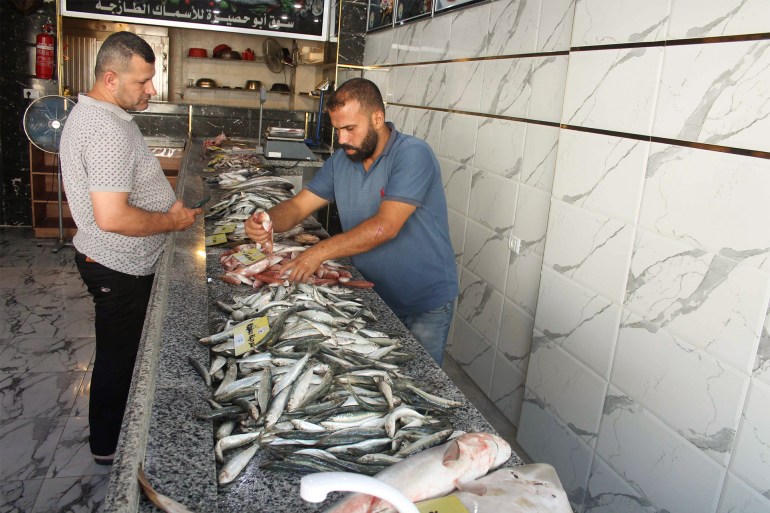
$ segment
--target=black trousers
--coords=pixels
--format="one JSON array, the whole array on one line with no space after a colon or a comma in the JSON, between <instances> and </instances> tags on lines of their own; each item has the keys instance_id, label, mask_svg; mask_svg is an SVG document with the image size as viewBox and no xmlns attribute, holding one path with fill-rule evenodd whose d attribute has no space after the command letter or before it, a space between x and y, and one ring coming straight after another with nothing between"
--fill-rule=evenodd
<instances>
[{"instance_id":1,"label":"black trousers","mask_svg":"<svg viewBox=\"0 0 770 513\"><path fill-rule=\"evenodd\" d=\"M116 449L149 299L151 294L154 275L144 276L134 276L118 272L91 261L82 253L76 252L75 261L81 276L94 301L95 315L96 350L90 390L89 408L90 448L93 455L106 456L112 454Z\"/></svg>"}]
</instances>

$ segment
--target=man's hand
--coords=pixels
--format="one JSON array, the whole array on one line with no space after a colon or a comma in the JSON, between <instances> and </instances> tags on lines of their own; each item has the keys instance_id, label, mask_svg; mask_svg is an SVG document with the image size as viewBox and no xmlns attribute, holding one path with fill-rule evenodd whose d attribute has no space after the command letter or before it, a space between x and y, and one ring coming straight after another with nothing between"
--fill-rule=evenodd
<instances>
[{"instance_id":1,"label":"man's hand","mask_svg":"<svg viewBox=\"0 0 770 513\"><path fill-rule=\"evenodd\" d=\"M247 236L255 242L259 243L263 246L270 241L270 231L264 227L263 221L259 216L259 214L255 213L248 218L244 223L244 229Z\"/></svg>"},{"instance_id":2,"label":"man's hand","mask_svg":"<svg viewBox=\"0 0 770 513\"><path fill-rule=\"evenodd\" d=\"M202 208L191 209L184 207L182 201L177 200L172 206L167 214L171 220L172 228L170 231L182 231L190 227L195 221L196 216L204 213Z\"/></svg>"},{"instance_id":3,"label":"man's hand","mask_svg":"<svg viewBox=\"0 0 770 513\"><path fill-rule=\"evenodd\" d=\"M176 201L168 212L151 212L129 205L128 201L129 193L125 192L113 192L100 191L91 193L94 212L94 218L98 227L104 231L134 237L141 237L170 232L185 230L193 224L196 216L203 213L203 208L191 209L185 208L181 201Z\"/></svg>"},{"instance_id":4,"label":"man's hand","mask_svg":"<svg viewBox=\"0 0 770 513\"><path fill-rule=\"evenodd\" d=\"M307 282L310 277L316 272L325 259L319 245L309 248L287 263L281 266L279 270L279 276L288 279L291 283L302 282Z\"/></svg>"}]
</instances>

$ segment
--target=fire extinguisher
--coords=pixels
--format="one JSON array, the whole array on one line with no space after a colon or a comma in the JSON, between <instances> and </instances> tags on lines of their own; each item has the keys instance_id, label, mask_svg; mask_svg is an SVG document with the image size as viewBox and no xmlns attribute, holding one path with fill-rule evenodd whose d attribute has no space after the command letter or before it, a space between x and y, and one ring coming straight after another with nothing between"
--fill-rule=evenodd
<instances>
[{"instance_id":1,"label":"fire extinguisher","mask_svg":"<svg viewBox=\"0 0 770 513\"><path fill-rule=\"evenodd\" d=\"M52 27L49 23L42 27L44 32L40 33L36 36L36 78L43 79L52 79L54 68L54 36L51 35Z\"/></svg>"}]
</instances>

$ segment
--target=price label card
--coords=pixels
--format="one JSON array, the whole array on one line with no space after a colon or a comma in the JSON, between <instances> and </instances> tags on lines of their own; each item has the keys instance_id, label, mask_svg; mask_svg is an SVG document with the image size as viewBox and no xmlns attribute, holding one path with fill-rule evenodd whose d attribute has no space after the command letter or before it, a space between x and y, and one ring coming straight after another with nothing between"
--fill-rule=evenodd
<instances>
[{"instance_id":1,"label":"price label card","mask_svg":"<svg viewBox=\"0 0 770 513\"><path fill-rule=\"evenodd\" d=\"M415 504L420 513L469 513L469 511L455 495L448 495L447 496L420 502Z\"/></svg>"},{"instance_id":2,"label":"price label card","mask_svg":"<svg viewBox=\"0 0 770 513\"><path fill-rule=\"evenodd\" d=\"M266 336L270 329L267 317L260 317L254 319L247 323L242 323L234 328L235 357L239 356L251 350Z\"/></svg>"},{"instance_id":3,"label":"price label card","mask_svg":"<svg viewBox=\"0 0 770 513\"><path fill-rule=\"evenodd\" d=\"M212 246L222 244L227 242L227 238L225 234L217 234L205 237L205 246Z\"/></svg>"},{"instance_id":4,"label":"price label card","mask_svg":"<svg viewBox=\"0 0 770 513\"><path fill-rule=\"evenodd\" d=\"M217 226L213 232L213 234L225 234L234 232L236 228L236 224L227 224L223 225Z\"/></svg>"},{"instance_id":5,"label":"price label card","mask_svg":"<svg viewBox=\"0 0 770 513\"><path fill-rule=\"evenodd\" d=\"M249 248L240 252L233 254L232 256L244 265L249 265L253 263L257 262L265 258L266 256L254 247L255 248Z\"/></svg>"}]
</instances>

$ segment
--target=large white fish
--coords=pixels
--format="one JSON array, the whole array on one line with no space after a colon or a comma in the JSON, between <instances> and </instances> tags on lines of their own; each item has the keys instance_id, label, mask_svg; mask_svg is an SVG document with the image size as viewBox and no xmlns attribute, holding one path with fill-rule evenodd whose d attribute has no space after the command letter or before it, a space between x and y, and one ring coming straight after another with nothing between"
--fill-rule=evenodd
<instances>
[{"instance_id":1,"label":"large white fish","mask_svg":"<svg viewBox=\"0 0 770 513\"><path fill-rule=\"evenodd\" d=\"M463 483L472 481L487 474L490 470L498 467L508 460L511 454L511 449L508 443L498 436L488 433L466 433L445 444L422 451L391 466L379 473L374 477L400 490L412 503L446 495ZM381 513L394 511L388 502L366 494L357 493L349 495L329 509L326 513Z\"/></svg>"},{"instance_id":2,"label":"large white fish","mask_svg":"<svg viewBox=\"0 0 770 513\"><path fill-rule=\"evenodd\" d=\"M460 484L458 491L452 492L466 507L470 511L481 513L490 512L513 511L517 513L572 513L572 508L555 470L550 464L531 464L517 467L499 469L471 483Z\"/></svg>"}]
</instances>

